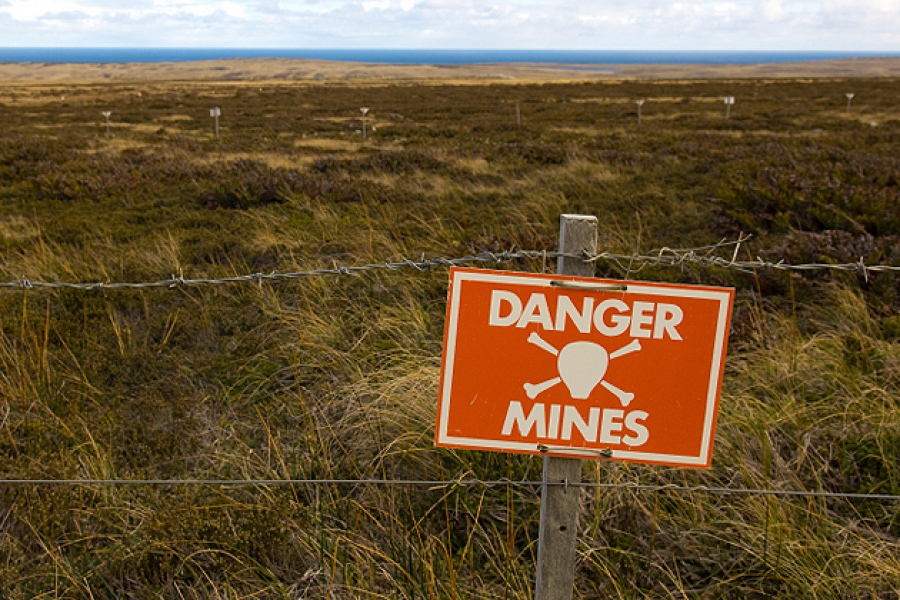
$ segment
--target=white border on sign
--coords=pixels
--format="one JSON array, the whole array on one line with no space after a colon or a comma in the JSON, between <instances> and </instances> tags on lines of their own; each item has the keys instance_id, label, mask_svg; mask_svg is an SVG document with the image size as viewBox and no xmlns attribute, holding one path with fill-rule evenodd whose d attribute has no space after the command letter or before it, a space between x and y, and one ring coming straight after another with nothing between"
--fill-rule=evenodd
<instances>
[{"instance_id":1,"label":"white border on sign","mask_svg":"<svg viewBox=\"0 0 900 600\"><path fill-rule=\"evenodd\" d=\"M669 287L664 284L650 285L628 281L628 292L654 296L676 297L705 299L719 302L719 307L713 351L710 363L710 375L700 452L697 456L658 454L624 450L615 450L615 459L662 462L672 465L701 466L708 464L711 445L718 384L727 332L725 326L728 321L730 293L704 289L694 289L682 287ZM536 445L531 443L451 436L447 431L449 418L462 282L470 281L550 288L552 279L476 271L453 271L452 275L447 339L445 348L444 379L441 394L441 410L437 440L439 444L475 449L491 448L500 451L506 450L536 453ZM597 458L595 449L564 446L556 454L576 458ZM555 279L567 279L564 275ZM607 280L596 280L601 284Z\"/></svg>"}]
</instances>

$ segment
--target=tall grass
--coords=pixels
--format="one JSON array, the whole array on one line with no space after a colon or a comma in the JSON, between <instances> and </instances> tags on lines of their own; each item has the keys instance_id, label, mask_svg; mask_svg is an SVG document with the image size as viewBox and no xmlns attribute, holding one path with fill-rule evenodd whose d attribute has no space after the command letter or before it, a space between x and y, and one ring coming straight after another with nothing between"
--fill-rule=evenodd
<instances>
[{"instance_id":1,"label":"tall grass","mask_svg":"<svg viewBox=\"0 0 900 600\"><path fill-rule=\"evenodd\" d=\"M844 97L842 82L734 82L735 94L756 99L727 123L708 109L718 83L651 82L506 86L336 87L158 86L137 97L131 87L88 86L67 94L66 119L57 118L59 91L26 87L28 101L6 100L0 114L0 280L134 281L281 271L516 248L554 248L560 212L598 215L601 249L623 252L704 244L744 231L755 234L748 253L797 261L897 262L897 235L885 213L896 199L896 81L857 81L858 110L880 114L878 127L847 118L827 100ZM540 480L539 458L433 448L432 441L446 294L446 272L439 269L306 278L290 282L122 291L8 290L0 293L0 453L4 478L428 480L442 485L315 484L251 485L0 485L0 596L7 598L529 598L538 534L539 490L513 482ZM734 285L738 291L712 470L702 471L603 463L585 464L584 479L614 486L582 491L576 597L896 598L900 583L897 501L636 490L634 484L900 494L900 335L897 278L654 269L597 263L598 275ZM240 101L217 142L200 124L212 90ZM360 98L377 109L378 133L364 146L341 115L355 114ZM128 115L107 142L96 103L118 103ZM524 128L495 109L512 93L523 100ZM661 98L645 105L641 129L630 111L632 97ZM538 260L509 263L507 268L537 271L555 266ZM470 486L453 483L470 478L507 483ZM57 119L51 133L36 126ZM262 113L280 117L262 125Z\"/></svg>"}]
</instances>

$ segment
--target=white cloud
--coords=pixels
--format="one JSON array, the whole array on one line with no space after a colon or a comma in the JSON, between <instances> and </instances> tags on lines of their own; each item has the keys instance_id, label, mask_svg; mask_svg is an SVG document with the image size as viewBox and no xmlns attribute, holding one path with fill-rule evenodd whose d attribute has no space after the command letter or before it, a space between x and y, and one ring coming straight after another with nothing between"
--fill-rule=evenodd
<instances>
[{"instance_id":1,"label":"white cloud","mask_svg":"<svg viewBox=\"0 0 900 600\"><path fill-rule=\"evenodd\" d=\"M765 19L771 21L781 18L784 14L783 4L781 0L764 0L762 3L762 13Z\"/></svg>"},{"instance_id":2,"label":"white cloud","mask_svg":"<svg viewBox=\"0 0 900 600\"><path fill-rule=\"evenodd\" d=\"M69 0L31 0L27 1L17 0L11 0L4 5L0 10L10 15L14 20L25 21L36 21L49 14L64 13L81 13L90 14L90 12L100 12L95 9L92 11L88 7L76 2Z\"/></svg>"},{"instance_id":3,"label":"white cloud","mask_svg":"<svg viewBox=\"0 0 900 600\"><path fill-rule=\"evenodd\" d=\"M3 45L44 45L49 31L57 45L176 45L300 47L306 46L419 47L497 48L696 49L847 49L900 51L900 0L563 0L493 0L486 2L459 0L183 0L0 0L0 16L16 25L4 28ZM116 25L106 37L97 37L106 25Z\"/></svg>"}]
</instances>

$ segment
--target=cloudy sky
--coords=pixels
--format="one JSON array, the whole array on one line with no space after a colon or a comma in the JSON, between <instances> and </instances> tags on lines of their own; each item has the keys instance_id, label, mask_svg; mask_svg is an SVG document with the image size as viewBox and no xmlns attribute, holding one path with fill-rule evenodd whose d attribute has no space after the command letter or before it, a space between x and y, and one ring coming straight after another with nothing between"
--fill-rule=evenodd
<instances>
[{"instance_id":1,"label":"cloudy sky","mask_svg":"<svg viewBox=\"0 0 900 600\"><path fill-rule=\"evenodd\" d=\"M0 46L78 46L323 48L558 49L687 50L823 50L900 52L900 0L473 0L0 0Z\"/></svg>"}]
</instances>

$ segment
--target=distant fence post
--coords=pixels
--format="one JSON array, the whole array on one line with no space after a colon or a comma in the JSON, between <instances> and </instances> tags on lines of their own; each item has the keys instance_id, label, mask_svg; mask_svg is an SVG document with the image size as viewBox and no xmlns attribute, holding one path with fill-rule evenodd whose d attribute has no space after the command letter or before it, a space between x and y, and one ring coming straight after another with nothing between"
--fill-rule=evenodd
<instances>
[{"instance_id":1,"label":"distant fence post","mask_svg":"<svg viewBox=\"0 0 900 600\"><path fill-rule=\"evenodd\" d=\"M360 110L362 114L362 141L365 142L367 137L366 132L366 116L370 109L367 107L361 107Z\"/></svg>"},{"instance_id":2,"label":"distant fence post","mask_svg":"<svg viewBox=\"0 0 900 600\"><path fill-rule=\"evenodd\" d=\"M577 534L577 513L579 501L580 487L566 485L570 483L581 483L582 460L577 459L559 458L546 456L544 460L541 491L540 524L534 600L570 600L573 594L575 570L575 550ZM579 255L586 251L591 254L595 254L597 247L598 222L596 217L580 215L560 215L559 253ZM565 275L594 276L594 265L579 258L559 257L557 272Z\"/></svg>"},{"instance_id":3,"label":"distant fence post","mask_svg":"<svg viewBox=\"0 0 900 600\"><path fill-rule=\"evenodd\" d=\"M210 116L214 118L214 128L215 136L218 140L219 136L219 118L221 115L221 111L219 107L215 107L212 109L210 109Z\"/></svg>"}]
</instances>

